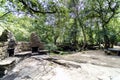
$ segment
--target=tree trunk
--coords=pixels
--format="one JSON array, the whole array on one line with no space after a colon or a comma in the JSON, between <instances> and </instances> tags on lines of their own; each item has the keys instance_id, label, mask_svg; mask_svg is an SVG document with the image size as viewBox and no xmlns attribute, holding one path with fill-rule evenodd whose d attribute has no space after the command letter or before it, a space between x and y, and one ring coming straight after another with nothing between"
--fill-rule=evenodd
<instances>
[{"instance_id":1,"label":"tree trunk","mask_svg":"<svg viewBox=\"0 0 120 80\"><path fill-rule=\"evenodd\" d=\"M83 35L84 37L83 36L84 42L83 43L82 50L86 50L85 49L87 45L86 35L84 29L82 28Z\"/></svg>"},{"instance_id":2,"label":"tree trunk","mask_svg":"<svg viewBox=\"0 0 120 80\"><path fill-rule=\"evenodd\" d=\"M101 44L100 35L100 29L97 21L97 25L98 29L97 27L98 32L97 33L98 39L96 40L98 40L97 44L99 45L99 50L101 48Z\"/></svg>"},{"instance_id":3,"label":"tree trunk","mask_svg":"<svg viewBox=\"0 0 120 80\"><path fill-rule=\"evenodd\" d=\"M109 38L107 34L107 29L106 31L105 26L102 26L104 33L103 37L104 39L104 48L106 49L110 47L110 42Z\"/></svg>"},{"instance_id":4,"label":"tree trunk","mask_svg":"<svg viewBox=\"0 0 120 80\"><path fill-rule=\"evenodd\" d=\"M87 45L86 35L84 27L82 23L81 22L80 18L78 18L79 24L81 27L83 35L83 45L81 49L84 50L85 50L85 49Z\"/></svg>"}]
</instances>

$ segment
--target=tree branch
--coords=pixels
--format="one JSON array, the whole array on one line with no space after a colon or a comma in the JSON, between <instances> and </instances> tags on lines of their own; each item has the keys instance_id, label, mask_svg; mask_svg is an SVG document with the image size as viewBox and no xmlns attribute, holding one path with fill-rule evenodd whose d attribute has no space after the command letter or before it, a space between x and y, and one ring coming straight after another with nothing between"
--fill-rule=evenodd
<instances>
[{"instance_id":1,"label":"tree branch","mask_svg":"<svg viewBox=\"0 0 120 80\"><path fill-rule=\"evenodd\" d=\"M19 0L22 4L33 12L38 13L45 14L49 13L47 14L51 14L56 13L57 9L56 11L47 11L43 12L45 11L36 10L27 5L26 1L25 3L24 0Z\"/></svg>"},{"instance_id":2,"label":"tree branch","mask_svg":"<svg viewBox=\"0 0 120 80\"><path fill-rule=\"evenodd\" d=\"M9 11L5 13L1 16L0 17L1 18L5 16L10 13L12 12L10 11Z\"/></svg>"}]
</instances>

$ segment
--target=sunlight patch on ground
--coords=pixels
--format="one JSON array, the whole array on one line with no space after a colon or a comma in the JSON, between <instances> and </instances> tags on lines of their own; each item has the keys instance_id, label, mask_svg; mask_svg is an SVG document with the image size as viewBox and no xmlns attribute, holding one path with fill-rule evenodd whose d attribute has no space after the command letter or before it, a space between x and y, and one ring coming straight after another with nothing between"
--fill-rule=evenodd
<instances>
[{"instance_id":1,"label":"sunlight patch on ground","mask_svg":"<svg viewBox=\"0 0 120 80\"><path fill-rule=\"evenodd\" d=\"M73 80L71 79L70 78L70 77L63 68L58 67L54 69L55 74L56 73L53 80Z\"/></svg>"}]
</instances>

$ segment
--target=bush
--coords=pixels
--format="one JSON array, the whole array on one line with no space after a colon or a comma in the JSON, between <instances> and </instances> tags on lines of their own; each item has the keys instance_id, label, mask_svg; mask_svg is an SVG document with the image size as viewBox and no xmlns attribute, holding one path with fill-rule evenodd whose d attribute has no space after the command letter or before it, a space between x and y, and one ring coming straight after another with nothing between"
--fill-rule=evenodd
<instances>
[{"instance_id":1,"label":"bush","mask_svg":"<svg viewBox=\"0 0 120 80\"><path fill-rule=\"evenodd\" d=\"M54 51L58 49L56 45L52 43L48 44L46 44L45 46L45 50L46 49L50 51Z\"/></svg>"}]
</instances>

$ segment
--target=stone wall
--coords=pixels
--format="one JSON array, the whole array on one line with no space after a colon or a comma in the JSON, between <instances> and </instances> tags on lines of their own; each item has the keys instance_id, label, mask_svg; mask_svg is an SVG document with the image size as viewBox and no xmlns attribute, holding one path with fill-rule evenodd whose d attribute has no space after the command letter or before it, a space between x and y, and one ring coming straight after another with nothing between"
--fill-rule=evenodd
<instances>
[{"instance_id":1,"label":"stone wall","mask_svg":"<svg viewBox=\"0 0 120 80\"><path fill-rule=\"evenodd\" d=\"M18 53L24 51L30 51L31 50L30 45L30 43L28 42L18 42L16 47L15 48L15 53ZM7 50L7 42L3 43L0 43L0 60L5 58L8 57Z\"/></svg>"},{"instance_id":2,"label":"stone wall","mask_svg":"<svg viewBox=\"0 0 120 80\"><path fill-rule=\"evenodd\" d=\"M15 53L17 53L27 51L31 51L30 42L17 42L17 46L15 48ZM7 44L9 43L6 42L4 43L0 43L0 59L3 59L8 56L7 51ZM39 45L39 49L42 50L44 49L44 43L41 42Z\"/></svg>"},{"instance_id":3,"label":"stone wall","mask_svg":"<svg viewBox=\"0 0 120 80\"><path fill-rule=\"evenodd\" d=\"M16 47L15 50L16 53L24 51L30 51L31 50L30 46L30 42L18 42Z\"/></svg>"},{"instance_id":4,"label":"stone wall","mask_svg":"<svg viewBox=\"0 0 120 80\"><path fill-rule=\"evenodd\" d=\"M16 47L15 50L16 53L21 52L27 51L31 51L31 47L30 42L18 42ZM44 43L41 42L39 45L39 49L42 50L44 49Z\"/></svg>"},{"instance_id":5,"label":"stone wall","mask_svg":"<svg viewBox=\"0 0 120 80\"><path fill-rule=\"evenodd\" d=\"M1 60L7 57L8 56L7 51L7 43L6 42L4 43L0 43L0 60Z\"/></svg>"}]
</instances>

